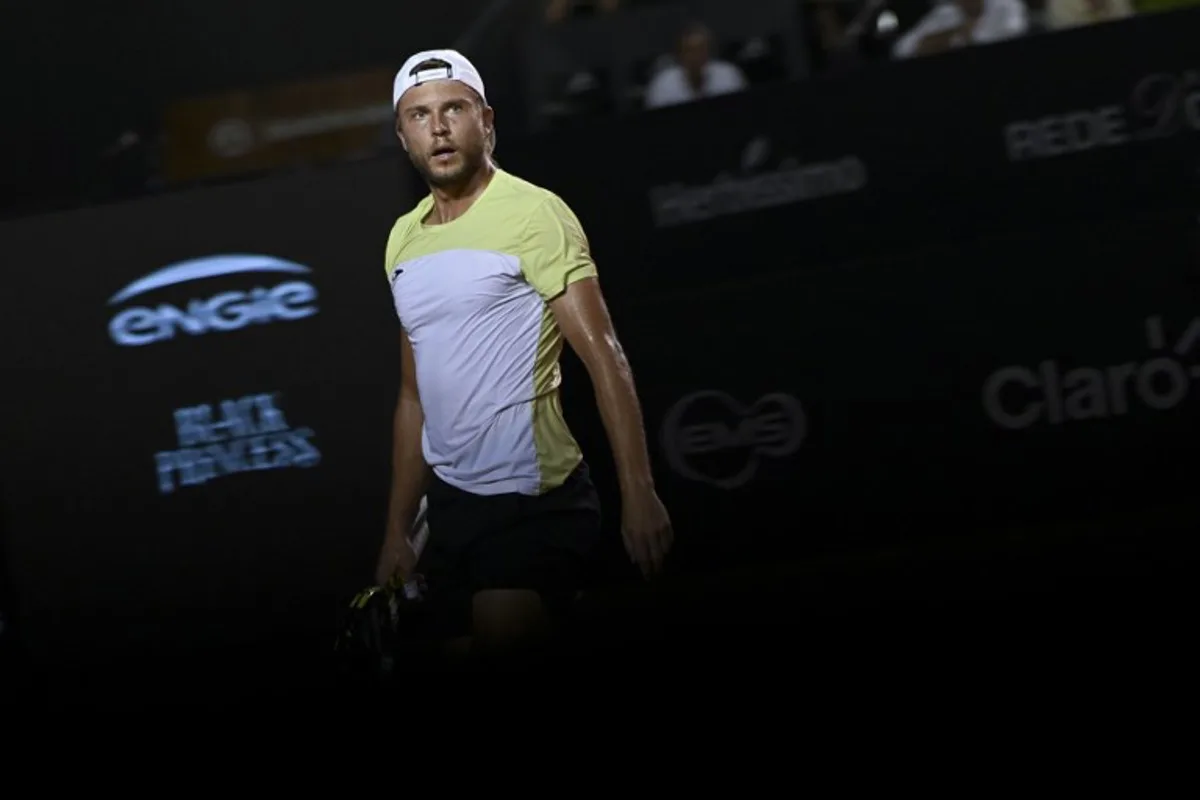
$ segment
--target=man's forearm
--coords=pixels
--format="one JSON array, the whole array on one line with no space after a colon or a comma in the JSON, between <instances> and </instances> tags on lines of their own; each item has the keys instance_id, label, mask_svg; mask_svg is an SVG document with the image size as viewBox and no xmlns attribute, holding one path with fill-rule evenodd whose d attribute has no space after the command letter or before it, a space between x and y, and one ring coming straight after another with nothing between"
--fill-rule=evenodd
<instances>
[{"instance_id":1,"label":"man's forearm","mask_svg":"<svg viewBox=\"0 0 1200 800\"><path fill-rule=\"evenodd\" d=\"M430 471L424 460L421 448L421 433L424 420L420 404L402 398L398 403L394 419L392 480L388 511L387 540L384 545L385 552L403 544L396 537L408 537L413 520L419 507L420 499L427 487Z\"/></svg>"},{"instance_id":2,"label":"man's forearm","mask_svg":"<svg viewBox=\"0 0 1200 800\"><path fill-rule=\"evenodd\" d=\"M611 356L605 359L592 377L599 411L611 446L622 492L654 486L642 415L631 368L619 345L613 342Z\"/></svg>"}]
</instances>

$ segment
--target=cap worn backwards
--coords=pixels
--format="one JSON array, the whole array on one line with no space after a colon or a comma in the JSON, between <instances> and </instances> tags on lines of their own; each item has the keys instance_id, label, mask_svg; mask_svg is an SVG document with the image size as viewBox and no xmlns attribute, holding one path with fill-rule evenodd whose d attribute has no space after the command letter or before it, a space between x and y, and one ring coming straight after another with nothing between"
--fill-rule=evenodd
<instances>
[{"instance_id":1,"label":"cap worn backwards","mask_svg":"<svg viewBox=\"0 0 1200 800\"><path fill-rule=\"evenodd\" d=\"M409 89L431 81L442 80L455 80L471 88L486 102L486 96L483 82L479 73L471 62L459 52L449 49L425 50L415 54L407 60L396 75L393 90L393 108L397 108L403 96Z\"/></svg>"}]
</instances>

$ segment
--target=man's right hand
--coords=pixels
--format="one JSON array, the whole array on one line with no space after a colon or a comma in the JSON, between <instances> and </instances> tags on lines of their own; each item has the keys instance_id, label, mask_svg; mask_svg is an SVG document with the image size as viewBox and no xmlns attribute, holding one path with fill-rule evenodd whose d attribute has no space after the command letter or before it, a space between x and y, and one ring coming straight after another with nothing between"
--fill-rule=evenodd
<instances>
[{"instance_id":1,"label":"man's right hand","mask_svg":"<svg viewBox=\"0 0 1200 800\"><path fill-rule=\"evenodd\" d=\"M386 586L393 578L398 577L403 580L412 575L415 570L417 558L409 542L407 535L396 531L389 531L386 541L388 543L378 562L375 575L375 586Z\"/></svg>"}]
</instances>

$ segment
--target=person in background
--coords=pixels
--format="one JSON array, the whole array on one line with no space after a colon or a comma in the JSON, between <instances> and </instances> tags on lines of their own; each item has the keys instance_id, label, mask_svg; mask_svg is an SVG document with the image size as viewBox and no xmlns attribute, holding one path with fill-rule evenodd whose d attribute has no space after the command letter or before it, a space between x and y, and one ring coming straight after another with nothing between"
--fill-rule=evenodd
<instances>
[{"instance_id":1,"label":"person in background","mask_svg":"<svg viewBox=\"0 0 1200 800\"><path fill-rule=\"evenodd\" d=\"M747 87L746 77L736 65L712 57L713 36L706 26L697 21L686 25L678 40L675 61L657 72L649 82L645 95L645 106L650 109L686 103L709 97L739 92Z\"/></svg>"},{"instance_id":2,"label":"person in background","mask_svg":"<svg viewBox=\"0 0 1200 800\"><path fill-rule=\"evenodd\" d=\"M1046 30L1055 31L1129 17L1135 14L1131 0L1046 0L1043 16L1043 24Z\"/></svg>"},{"instance_id":3,"label":"person in background","mask_svg":"<svg viewBox=\"0 0 1200 800\"><path fill-rule=\"evenodd\" d=\"M1029 32L1030 26L1029 12L1022 0L945 0L936 5L909 31L896 42L892 50L893 57L898 59L935 54L970 45L992 43L1022 36Z\"/></svg>"},{"instance_id":4,"label":"person in background","mask_svg":"<svg viewBox=\"0 0 1200 800\"><path fill-rule=\"evenodd\" d=\"M549 0L546 8L545 17L547 22L552 24L561 22L584 13L613 13L621 8L622 0Z\"/></svg>"},{"instance_id":5,"label":"person in background","mask_svg":"<svg viewBox=\"0 0 1200 800\"><path fill-rule=\"evenodd\" d=\"M847 30L853 19L854 8L841 0L812 0L812 2L801 3L801 11L807 19L806 32L813 36L812 48L815 59L820 61L818 69L831 67L849 61L853 55L857 42L847 35Z\"/></svg>"}]
</instances>

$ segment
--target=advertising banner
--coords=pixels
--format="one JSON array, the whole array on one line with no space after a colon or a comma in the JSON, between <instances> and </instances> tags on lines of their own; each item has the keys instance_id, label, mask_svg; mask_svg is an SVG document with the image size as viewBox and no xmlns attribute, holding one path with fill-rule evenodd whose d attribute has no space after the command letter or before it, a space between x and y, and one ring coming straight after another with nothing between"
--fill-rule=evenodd
<instances>
[{"instance_id":1,"label":"advertising banner","mask_svg":"<svg viewBox=\"0 0 1200 800\"><path fill-rule=\"evenodd\" d=\"M10 256L10 288L0 321L5 347L4 478L12 566L31 647L130 648L140 641L205 642L306 625L336 609L369 579L381 536L390 464L390 423L398 380L398 331L383 270L383 247L392 222L405 207L399 163L374 161L327 171L199 191L9 224L0 231Z\"/></svg>"},{"instance_id":2,"label":"advertising banner","mask_svg":"<svg viewBox=\"0 0 1200 800\"><path fill-rule=\"evenodd\" d=\"M501 136L500 159L507 170L558 191L581 216L640 389L658 484L678 528L679 568L769 560L1038 518L1064 518L1180 492L1197 476L1185 457L1198 429L1193 384L1200 352L1194 41L1177 13L903 64L856 79L818 81L648 114L637 126L600 123L525 141ZM398 364L398 328L383 271L383 247L395 217L412 206L410 170L398 160L379 160L7 224L0 229L10 267L0 315L4 492L13 580L30 653L61 660L100 650L255 639L266 629L317 631L369 577L383 531ZM620 519L609 449L588 376L571 355L564 356L564 410L596 475L615 549Z\"/></svg>"},{"instance_id":3,"label":"advertising banner","mask_svg":"<svg viewBox=\"0 0 1200 800\"><path fill-rule=\"evenodd\" d=\"M617 322L642 394L660 488L678 527L681 557L692 564L725 565L872 545L897 545L921 537L1047 520L1068 520L1120 507L1135 508L1184 492L1198 471L1186 454L1200 429L1194 382L1200 374L1200 226L1192 209L1136 217L1132 215L942 247L820 273L787 272L698 289L626 307ZM592 400L579 391L567 419L589 420ZM591 453L605 453L602 438L585 442Z\"/></svg>"},{"instance_id":4,"label":"advertising banner","mask_svg":"<svg viewBox=\"0 0 1200 800\"><path fill-rule=\"evenodd\" d=\"M975 237L1086 219L1113 209L1172 208L1199 196L1200 74L1193 31L1200 22L1199 9L1042 36L839 76L763 89L645 114L636 120L589 120L572 129L508 143L499 152L506 167L555 190L574 206L588 232L598 259L609 265L610 285L638 295L790 269L819 269L830 263L912 249L933 241L968 241ZM1088 66L1063 70L1064 63Z\"/></svg>"},{"instance_id":5,"label":"advertising banner","mask_svg":"<svg viewBox=\"0 0 1200 800\"><path fill-rule=\"evenodd\" d=\"M179 182L261 171L281 167L322 163L379 152L394 116L389 102L394 71L381 69L272 87L245 90L178 101L166 109L164 123L166 138L164 168L168 181Z\"/></svg>"}]
</instances>

